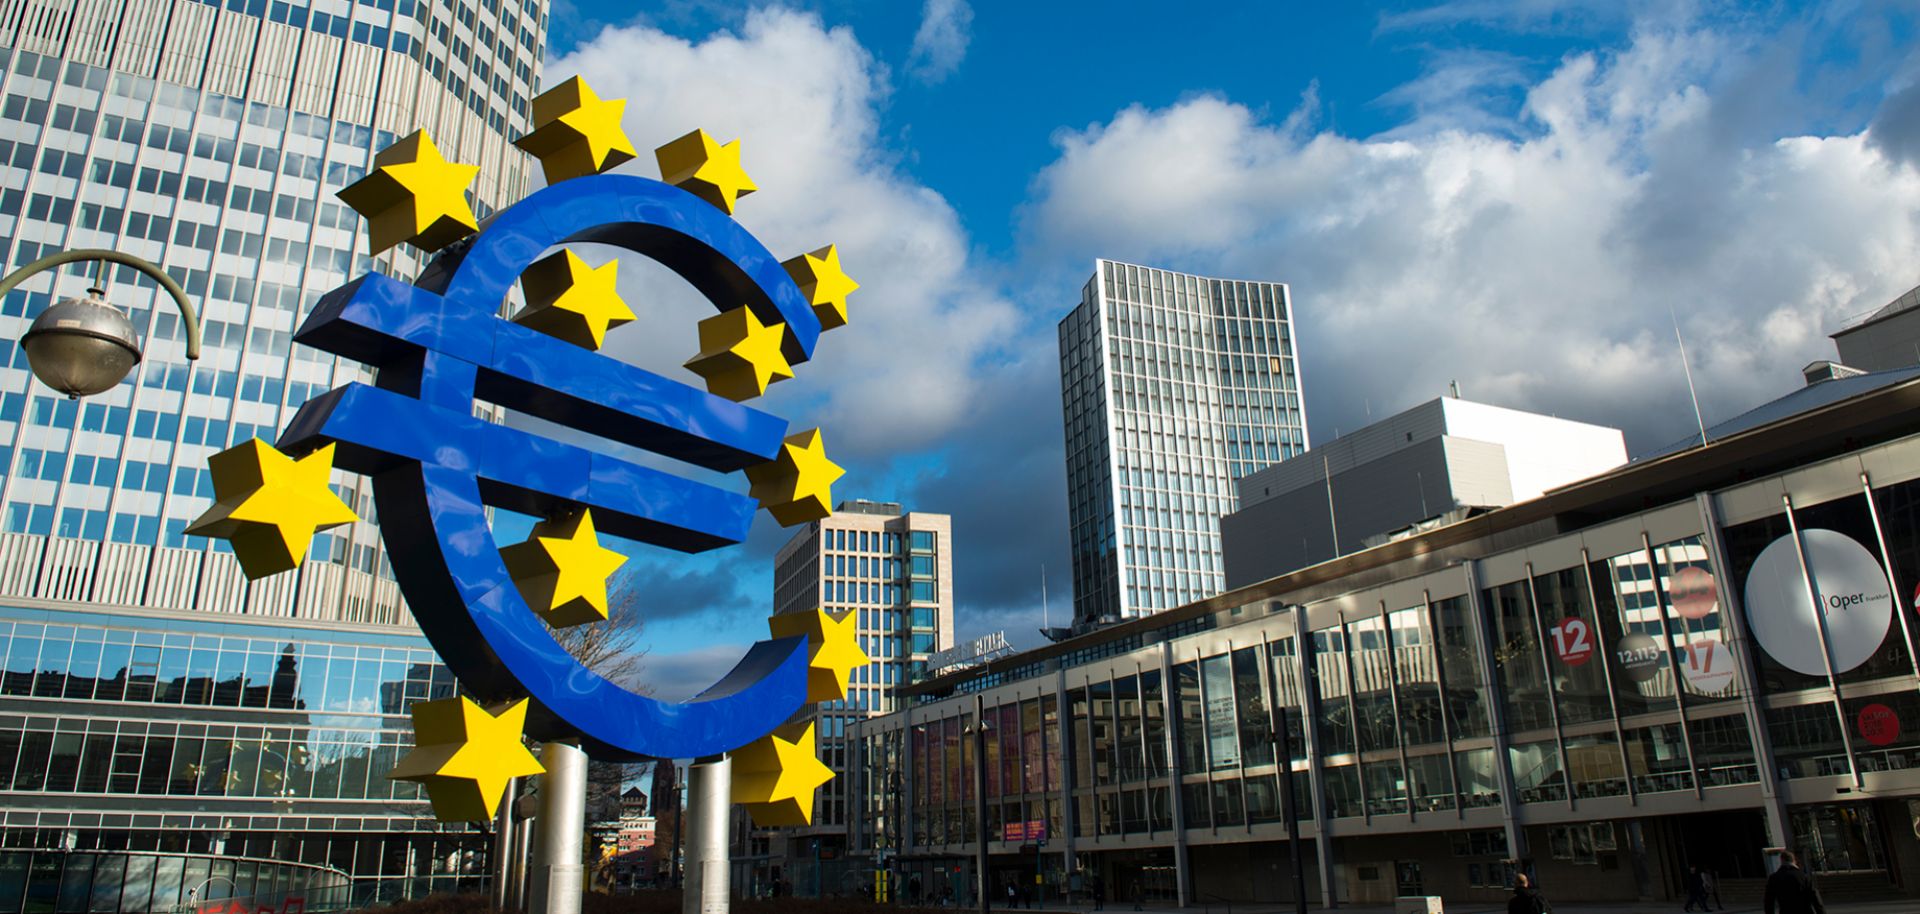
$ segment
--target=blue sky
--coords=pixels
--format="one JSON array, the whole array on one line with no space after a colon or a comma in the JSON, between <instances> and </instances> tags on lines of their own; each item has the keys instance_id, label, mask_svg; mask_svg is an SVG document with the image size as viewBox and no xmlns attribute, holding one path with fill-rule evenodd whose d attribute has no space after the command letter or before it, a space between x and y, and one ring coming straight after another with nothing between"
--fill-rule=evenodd
<instances>
[{"instance_id":1,"label":"blue sky","mask_svg":"<svg viewBox=\"0 0 1920 914\"><path fill-rule=\"evenodd\" d=\"M1671 328L1677 314L1709 423L1788 391L1805 361L1832 355L1826 332L1920 283L1920 72L1913 2L1818 6L1474 0L1436 5L1246 4L840 2L749 7L684 0L641 6L574 0L557 6L546 79L583 75L605 95L629 98L627 132L645 150L699 127L743 142L745 166L763 189L742 201L737 217L781 253L836 243L857 280L851 325L825 337L818 357L763 401L799 425L824 427L830 452L850 469L836 496L884 498L954 515L960 635L1006 628L1017 643L1033 643L1045 565L1056 622L1069 600L1054 324L1078 295L1096 256L1292 284L1311 433L1317 441L1436 396L1457 379L1469 398L1623 427L1633 450L1681 438L1693 424ZM716 674L765 629L773 552L787 535L766 520L745 546L688 561L635 548L632 599L649 620L651 677L664 694ZM662 272L636 267L622 285L644 318L610 337L611 352L670 371L686 357L694 320L711 310ZM653 175L647 157L624 168Z\"/></svg>"}]
</instances>

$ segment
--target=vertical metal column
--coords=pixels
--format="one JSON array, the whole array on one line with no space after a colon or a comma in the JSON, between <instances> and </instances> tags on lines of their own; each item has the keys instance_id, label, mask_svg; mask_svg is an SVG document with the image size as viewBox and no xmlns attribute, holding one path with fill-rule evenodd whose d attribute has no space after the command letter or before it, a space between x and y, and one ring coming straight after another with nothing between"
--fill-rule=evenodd
<instances>
[{"instance_id":1,"label":"vertical metal column","mask_svg":"<svg viewBox=\"0 0 1920 914\"><path fill-rule=\"evenodd\" d=\"M1175 714L1163 714L1170 762L1168 776L1170 809L1175 818L1173 828L1177 897L1179 906L1184 907L1192 902L1189 840L1187 835L1183 791L1183 764L1188 761L1179 758L1177 750L1179 743L1175 732L1180 722ZM1160 654L1160 671L1162 679L1162 700L1173 706L1174 679L1171 642L1162 642ZM1194 659L1198 670L1198 656Z\"/></svg>"},{"instance_id":2,"label":"vertical metal column","mask_svg":"<svg viewBox=\"0 0 1920 914\"><path fill-rule=\"evenodd\" d=\"M1790 845L1790 820L1778 787L1779 770L1768 734L1768 724L1759 695L1757 664L1747 646L1752 642L1745 623L1744 606L1738 602L1738 592L1726 577L1730 571L1717 508L1711 493L1697 493L1696 500L1702 522L1703 536L1713 574L1722 619L1730 634L1727 646L1737 663L1737 674L1742 683L1738 693L1747 723L1750 746L1755 758L1762 803L1769 833L1770 846L1785 847Z\"/></svg>"},{"instance_id":3,"label":"vertical metal column","mask_svg":"<svg viewBox=\"0 0 1920 914\"><path fill-rule=\"evenodd\" d=\"M1902 637L1914 674L1920 677L1920 654L1916 654L1906 613L1900 609L1900 596L1902 592L1895 571L1894 561L1888 546L1875 498L1875 493L1869 475L1863 471L1860 475L1864 496L1875 531L1876 539L1885 568L1894 604L1893 614L1899 625Z\"/></svg>"},{"instance_id":4,"label":"vertical metal column","mask_svg":"<svg viewBox=\"0 0 1920 914\"><path fill-rule=\"evenodd\" d=\"M540 804L534 863L528 901L531 914L579 914L584 888L583 846L587 764L587 755L577 746L557 741L544 744L541 761L546 770L539 792Z\"/></svg>"},{"instance_id":5,"label":"vertical metal column","mask_svg":"<svg viewBox=\"0 0 1920 914\"><path fill-rule=\"evenodd\" d=\"M1333 841L1327 808L1326 779L1323 758L1326 749L1321 746L1318 725L1320 719L1318 679L1312 672L1312 657L1311 634L1306 606L1297 604L1292 607L1296 645L1296 680L1302 703L1303 736L1306 744L1314 822L1316 830L1316 861L1322 893L1322 906L1329 909L1337 907L1337 890L1334 879Z\"/></svg>"},{"instance_id":6,"label":"vertical metal column","mask_svg":"<svg viewBox=\"0 0 1920 914\"><path fill-rule=\"evenodd\" d=\"M1060 886L1063 902L1071 903L1071 895L1068 889L1076 869L1076 846L1077 814L1073 792L1078 760L1074 739L1070 736L1075 726L1065 678L1065 666L1056 668L1054 686L1058 711L1060 742L1058 757L1061 761L1059 783L1054 786L1061 804L1060 835L1049 834L1049 839L1059 839L1063 877ZM1171 684L1169 679L1163 686L1163 702L1170 694ZM1171 715L1163 710L1163 719L1172 720ZM1171 732L1171 727L1165 727L1166 732Z\"/></svg>"},{"instance_id":7,"label":"vertical metal column","mask_svg":"<svg viewBox=\"0 0 1920 914\"><path fill-rule=\"evenodd\" d=\"M688 832L685 845L687 856L682 894L682 914L726 914L729 908L730 880L727 840L731 784L731 760L724 755L695 760L688 768L686 828Z\"/></svg>"},{"instance_id":8,"label":"vertical metal column","mask_svg":"<svg viewBox=\"0 0 1920 914\"><path fill-rule=\"evenodd\" d=\"M514 814L517 797L518 777L509 780L494 821L494 837L490 870L491 887L490 896L492 906L497 910L506 910L512 894L510 888L514 866L513 862L517 848L515 840L517 828Z\"/></svg>"},{"instance_id":9,"label":"vertical metal column","mask_svg":"<svg viewBox=\"0 0 1920 914\"><path fill-rule=\"evenodd\" d=\"M536 817L523 815L515 825L517 851L513 856L510 867L509 896L506 907L511 910L526 910L528 902L531 855Z\"/></svg>"},{"instance_id":10,"label":"vertical metal column","mask_svg":"<svg viewBox=\"0 0 1920 914\"><path fill-rule=\"evenodd\" d=\"M1794 514L1795 507L1790 494L1783 493L1782 500L1813 615L1816 621L1823 663L1838 727L1848 762L1854 789L1859 790L1865 785L1858 761L1833 662L1831 641L1827 624L1825 608L1819 587L1812 576L1801 532ZM1891 595L1895 603L1894 612L1899 613L1897 595Z\"/></svg>"},{"instance_id":11,"label":"vertical metal column","mask_svg":"<svg viewBox=\"0 0 1920 914\"><path fill-rule=\"evenodd\" d=\"M976 886L978 894L978 904L981 914L989 914L991 907L991 885L989 873L989 840L987 821L985 762L985 741L987 729L983 694L976 694L972 732L974 772L973 785L976 832L975 839L977 852L976 865Z\"/></svg>"},{"instance_id":12,"label":"vertical metal column","mask_svg":"<svg viewBox=\"0 0 1920 914\"><path fill-rule=\"evenodd\" d=\"M1482 600L1477 563L1473 560L1465 560L1461 565L1466 578L1466 598L1480 662L1480 670L1492 732L1495 758L1494 771L1500 786L1501 805L1510 854L1516 859L1524 859L1530 856L1524 829L1519 820L1518 800L1511 768L1509 733L1492 655L1492 638L1488 627L1491 623L1488 609Z\"/></svg>"}]
</instances>

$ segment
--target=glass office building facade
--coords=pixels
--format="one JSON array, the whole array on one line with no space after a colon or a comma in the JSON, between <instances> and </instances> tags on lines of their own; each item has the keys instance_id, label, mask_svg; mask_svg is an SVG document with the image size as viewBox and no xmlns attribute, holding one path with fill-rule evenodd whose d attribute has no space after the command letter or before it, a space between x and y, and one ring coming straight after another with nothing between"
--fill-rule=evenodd
<instances>
[{"instance_id":1,"label":"glass office building facade","mask_svg":"<svg viewBox=\"0 0 1920 914\"><path fill-rule=\"evenodd\" d=\"M1286 823L1289 793L1297 809L1308 893L1317 900L1378 904L1408 894L1497 903L1517 868L1532 872L1552 898L1595 901L1678 900L1689 864L1718 872L1729 901L1758 891L1768 847L1794 848L1833 897L1920 897L1920 679L1912 596L1920 571L1920 371L1874 376L1844 399L1810 388L1811 408L1685 451L1645 460L1540 498L1189 605L910 688L912 707L854 728L862 812L855 853L896 861L897 878L970 893L976 836L988 836L993 886L1044 877L1051 897L1100 881L1112 900L1287 900L1292 894ZM974 770L985 762L987 818L975 815ZM974 750L972 727L988 721L984 753Z\"/></svg>"},{"instance_id":2,"label":"glass office building facade","mask_svg":"<svg viewBox=\"0 0 1920 914\"><path fill-rule=\"evenodd\" d=\"M109 248L148 258L177 278L201 311L205 347L198 363L184 360L184 331L168 299L130 269L75 266L33 280L0 302L0 633L9 638L0 697L0 909L51 910L83 896L94 911L143 911L179 894L132 877L104 903L103 852L132 855L108 867L126 875L199 854L332 868L360 881L458 874L478 839L438 829L418 795L383 778L408 735L402 702L447 685L387 570L366 480L339 472L334 487L364 520L317 536L300 571L248 583L225 544L184 537L182 528L211 504L207 457L256 435L271 441L301 403L368 370L292 343L291 334L320 296L370 268L410 277L422 262L405 248L370 258L362 220L335 197L394 138L426 127L447 157L482 166L472 199L482 218L525 191L533 162L509 143L529 126L548 13L544 0L226 0L38 0L0 14L0 261L10 270L62 249ZM84 401L69 401L32 382L18 339L43 306L97 283L134 320L146 354L126 383ZM49 891L46 875L66 852L92 876ZM210 887L259 880L257 866L249 877L209 873Z\"/></svg>"},{"instance_id":3,"label":"glass office building facade","mask_svg":"<svg viewBox=\"0 0 1920 914\"><path fill-rule=\"evenodd\" d=\"M953 646L953 541L950 515L908 510L898 503L855 500L840 503L831 516L807 525L776 553L774 581L775 614L823 609L837 617L854 616L861 648L873 661L851 673L847 698L819 703L802 712L815 721L818 752L837 777L816 792L812 824L802 829L754 830L745 817L737 818L733 841L737 885L748 894L758 894L780 878L809 890L818 877L823 891L837 891L846 872L844 848L849 816L847 728L855 722L898 709L897 688L924 677L930 655ZM821 842L825 862L813 852L815 841Z\"/></svg>"},{"instance_id":4,"label":"glass office building facade","mask_svg":"<svg viewBox=\"0 0 1920 914\"><path fill-rule=\"evenodd\" d=\"M1283 284L1214 279L1099 259L1078 305L1058 324L1076 626L1082 628L1146 615L1217 594L1225 589L1218 519L1237 508L1233 480L1301 452L1308 446L1288 287Z\"/></svg>"}]
</instances>

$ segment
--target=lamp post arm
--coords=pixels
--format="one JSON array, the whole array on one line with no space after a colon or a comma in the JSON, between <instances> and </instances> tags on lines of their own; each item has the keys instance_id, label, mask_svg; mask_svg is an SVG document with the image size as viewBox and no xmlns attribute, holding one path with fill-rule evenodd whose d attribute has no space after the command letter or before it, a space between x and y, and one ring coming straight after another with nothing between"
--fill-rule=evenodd
<instances>
[{"instance_id":1,"label":"lamp post arm","mask_svg":"<svg viewBox=\"0 0 1920 914\"><path fill-rule=\"evenodd\" d=\"M190 360L198 360L201 348L201 330L196 312L181 286L158 266L134 255L106 249L77 249L48 255L22 267L0 280L0 299L26 280L40 273L71 263L96 261L114 263L130 267L152 278L171 296L181 314L187 332L186 357Z\"/></svg>"}]
</instances>

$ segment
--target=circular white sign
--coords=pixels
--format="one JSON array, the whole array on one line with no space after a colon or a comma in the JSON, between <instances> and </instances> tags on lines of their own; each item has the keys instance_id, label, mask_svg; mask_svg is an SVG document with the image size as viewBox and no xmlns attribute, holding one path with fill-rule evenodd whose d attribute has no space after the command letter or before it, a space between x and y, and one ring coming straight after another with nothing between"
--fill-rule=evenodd
<instances>
[{"instance_id":1,"label":"circular white sign","mask_svg":"<svg viewBox=\"0 0 1920 914\"><path fill-rule=\"evenodd\" d=\"M1801 530L1807 565L1820 601L1834 674L1858 668L1876 652L1885 639L1892 620L1892 596L1884 570L1871 552L1849 536L1827 529ZM1777 538L1761 552L1745 582L1746 611L1756 640L1772 659L1794 671L1813 676L1825 676L1826 666L1819 643L1820 620L1816 618L1791 534Z\"/></svg>"},{"instance_id":2,"label":"circular white sign","mask_svg":"<svg viewBox=\"0 0 1920 914\"><path fill-rule=\"evenodd\" d=\"M1698 692L1709 695L1721 692L1731 684L1735 675L1735 667L1732 655L1726 645L1715 639L1705 638L1691 642L1686 651L1686 660L1683 671L1687 680Z\"/></svg>"}]
</instances>

